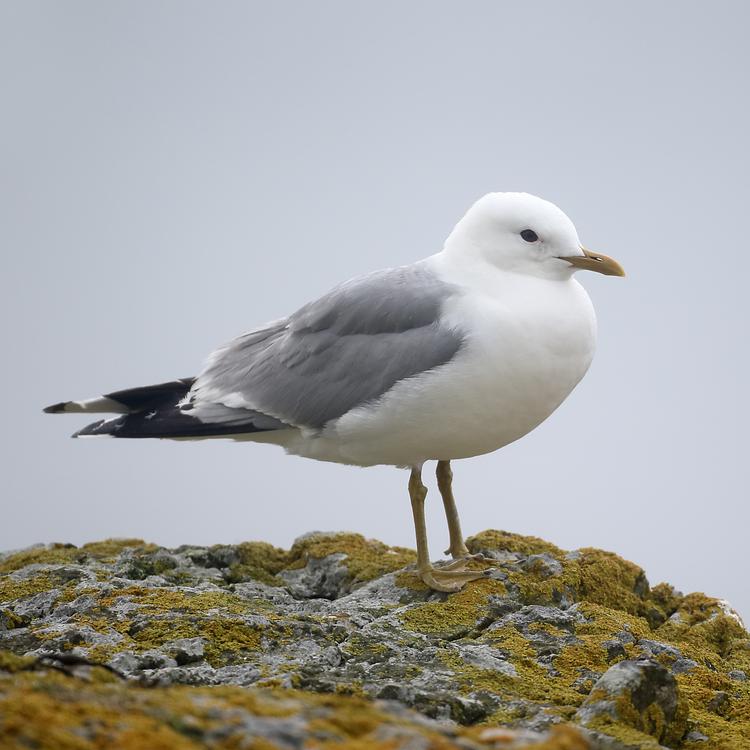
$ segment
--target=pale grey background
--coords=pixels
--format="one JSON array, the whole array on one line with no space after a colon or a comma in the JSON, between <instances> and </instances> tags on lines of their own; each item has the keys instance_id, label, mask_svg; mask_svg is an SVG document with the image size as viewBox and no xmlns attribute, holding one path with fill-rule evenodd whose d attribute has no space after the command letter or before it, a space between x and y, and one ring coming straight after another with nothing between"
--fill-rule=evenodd
<instances>
[{"instance_id":1,"label":"pale grey background","mask_svg":"<svg viewBox=\"0 0 750 750\"><path fill-rule=\"evenodd\" d=\"M472 201L488 190L528 190L555 201L574 219L584 242L623 261L627 280L580 275L597 305L601 344L591 372L558 413L529 437L497 453L456 464L456 487L467 533L493 527L542 536L566 548L588 545L611 549L643 565L650 579L726 597L750 616L747 575L748 509L748 200L747 3L278 2L21 2L0 5L2 326L2 549L55 540L79 543L109 536L137 536L168 545L263 539L283 546L311 529L350 529L397 544L414 544L404 473L386 467L364 470L289 458L276 448L226 442L72 441L67 436L87 419L42 416L45 403L194 374L213 346L264 321L284 315L346 277L430 255ZM442 511L433 493L429 520L434 557L447 541Z\"/></svg>"}]
</instances>

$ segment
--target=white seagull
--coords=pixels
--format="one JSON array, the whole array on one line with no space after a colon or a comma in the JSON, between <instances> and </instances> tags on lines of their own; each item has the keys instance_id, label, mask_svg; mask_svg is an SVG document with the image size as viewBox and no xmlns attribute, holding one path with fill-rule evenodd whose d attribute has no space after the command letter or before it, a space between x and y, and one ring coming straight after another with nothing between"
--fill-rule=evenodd
<instances>
[{"instance_id":1,"label":"white seagull","mask_svg":"<svg viewBox=\"0 0 750 750\"><path fill-rule=\"evenodd\" d=\"M588 294L572 276L580 268L620 277L625 273L615 260L582 247L572 221L554 204L526 193L490 193L479 199L453 229L441 252L409 265L371 273L345 282L289 316L240 336L214 351L199 376L111 393L88 401L69 401L47 407L46 412L107 412L122 415L93 423L73 435L142 438L199 439L220 437L278 444L289 453L319 460L362 466L391 465L410 469L409 489L416 533L419 577L438 591L456 591L483 573L471 568L452 491L450 461L492 452L524 436L544 420L562 403L587 371L595 350L596 316ZM437 460L437 479L448 522L452 563L435 568L430 562L424 516L425 487L421 478L423 464Z\"/></svg>"}]
</instances>

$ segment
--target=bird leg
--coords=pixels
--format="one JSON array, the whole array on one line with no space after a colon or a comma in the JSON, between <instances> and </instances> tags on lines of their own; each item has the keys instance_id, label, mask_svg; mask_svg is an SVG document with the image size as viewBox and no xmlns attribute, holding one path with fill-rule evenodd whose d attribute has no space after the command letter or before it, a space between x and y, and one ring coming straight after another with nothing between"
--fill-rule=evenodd
<instances>
[{"instance_id":1,"label":"bird leg","mask_svg":"<svg viewBox=\"0 0 750 750\"><path fill-rule=\"evenodd\" d=\"M467 570L465 558L452 563L449 569L443 568L436 568L430 563L424 511L424 504L427 493L427 489L421 478L421 467L412 467L409 483L409 490L414 520L417 545L417 564L419 577L427 586L438 591L451 592L459 591L468 582L484 576L484 571Z\"/></svg>"},{"instance_id":2,"label":"bird leg","mask_svg":"<svg viewBox=\"0 0 750 750\"><path fill-rule=\"evenodd\" d=\"M452 489L453 472L449 460L439 460L437 464L436 473L439 491L442 497L449 531L450 546L444 554L451 554L454 560L463 561L469 559L483 560L484 556L480 554L476 555L471 555L465 543L461 529L459 517ZM456 566L455 562L445 569Z\"/></svg>"}]
</instances>

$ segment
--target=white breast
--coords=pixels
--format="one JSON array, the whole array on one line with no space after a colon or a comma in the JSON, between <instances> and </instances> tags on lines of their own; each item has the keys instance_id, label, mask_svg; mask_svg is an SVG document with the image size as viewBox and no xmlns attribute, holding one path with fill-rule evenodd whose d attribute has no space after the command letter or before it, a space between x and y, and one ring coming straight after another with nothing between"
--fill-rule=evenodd
<instances>
[{"instance_id":1,"label":"white breast","mask_svg":"<svg viewBox=\"0 0 750 750\"><path fill-rule=\"evenodd\" d=\"M465 343L457 356L444 366L399 383L375 403L349 411L318 436L301 436L285 447L291 452L319 459L364 465L385 464L408 466L432 459L458 459L491 452L523 436L550 415L574 388L589 367L595 347L596 322L592 304L583 287L571 278L565 281L502 275L465 288L446 303L444 322L466 333Z\"/></svg>"}]
</instances>

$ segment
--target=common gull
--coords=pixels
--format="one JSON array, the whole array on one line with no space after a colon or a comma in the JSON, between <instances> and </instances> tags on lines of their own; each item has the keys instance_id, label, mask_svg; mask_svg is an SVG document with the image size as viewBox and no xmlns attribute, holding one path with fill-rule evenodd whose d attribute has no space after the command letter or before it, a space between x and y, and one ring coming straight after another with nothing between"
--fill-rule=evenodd
<instances>
[{"instance_id":1,"label":"common gull","mask_svg":"<svg viewBox=\"0 0 750 750\"><path fill-rule=\"evenodd\" d=\"M108 412L120 415L93 423L76 432L75 437L202 439L220 437L277 444L296 456L360 466L391 465L411 470L408 485L415 526L419 577L433 589L452 592L483 574L471 566L452 490L451 460L493 452L530 432L559 406L588 370L595 348L596 318L589 296L573 276L580 268L618 277L625 274L617 261L582 247L572 221L554 204L526 193L490 193L479 199L457 224L439 253L409 265L374 272L345 282L287 317L254 329L215 350L199 376L115 392L91 400L62 402L46 408L47 412ZM437 460L437 479L448 523L452 563L434 566L429 557L424 511L427 490L421 479L424 463Z\"/></svg>"}]
</instances>

